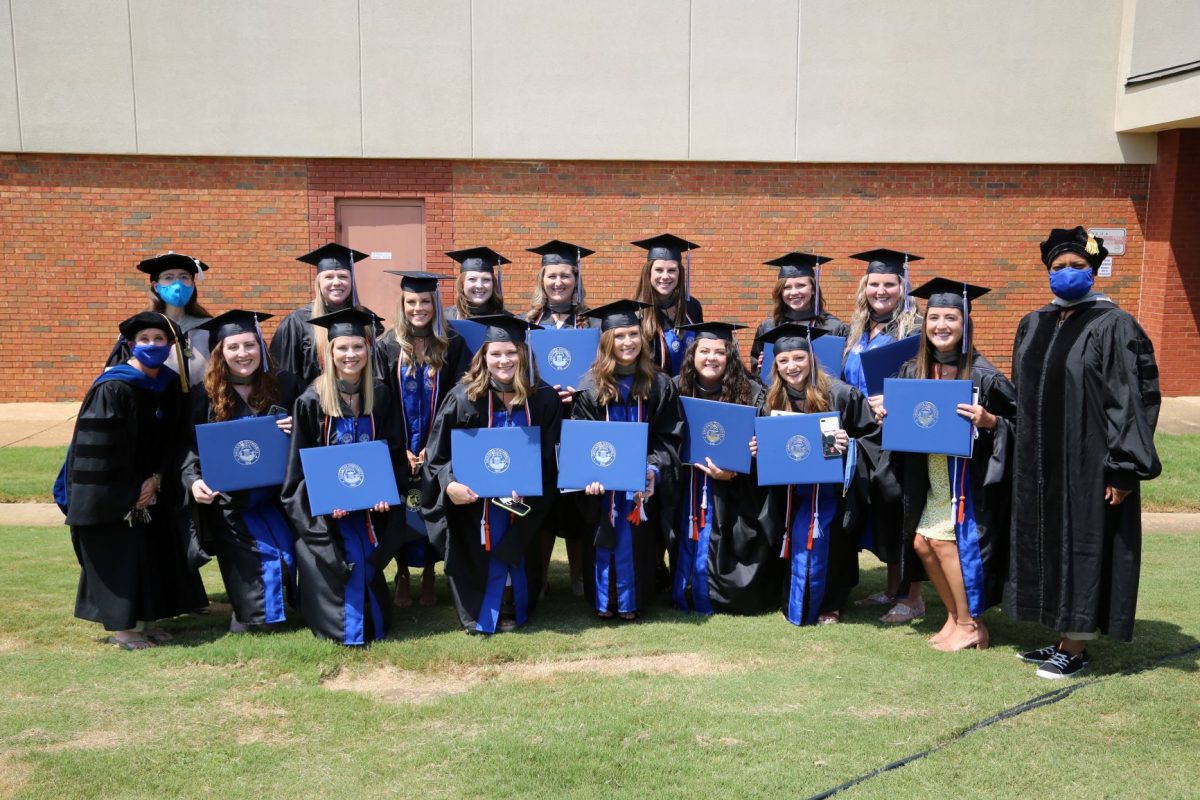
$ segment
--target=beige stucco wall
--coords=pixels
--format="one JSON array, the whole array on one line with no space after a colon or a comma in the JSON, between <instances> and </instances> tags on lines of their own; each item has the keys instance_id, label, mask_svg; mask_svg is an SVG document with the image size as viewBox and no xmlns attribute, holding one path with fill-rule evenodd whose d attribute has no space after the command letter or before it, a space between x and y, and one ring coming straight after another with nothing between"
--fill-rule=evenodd
<instances>
[{"instance_id":1,"label":"beige stucco wall","mask_svg":"<svg viewBox=\"0 0 1200 800\"><path fill-rule=\"evenodd\" d=\"M1115 129L1123 132L1161 130L1176 127L1200 127L1200 71L1167 77L1126 87L1125 80L1132 75L1200 60L1200 3L1195 0L1125 0L1118 68L1119 85L1117 97Z\"/></svg>"},{"instance_id":2,"label":"beige stucco wall","mask_svg":"<svg viewBox=\"0 0 1200 800\"><path fill-rule=\"evenodd\" d=\"M0 0L0 147L6 150L151 154L883 162L1040 162L1146 163L1154 160L1154 136L1116 133L1116 78L1122 38L1122 0L912 0L639 0L633 3L578 0L206 0L200 4L154 0ZM1084 19L1097 47L1064 48L1060 31L1077 27Z\"/></svg>"}]
</instances>

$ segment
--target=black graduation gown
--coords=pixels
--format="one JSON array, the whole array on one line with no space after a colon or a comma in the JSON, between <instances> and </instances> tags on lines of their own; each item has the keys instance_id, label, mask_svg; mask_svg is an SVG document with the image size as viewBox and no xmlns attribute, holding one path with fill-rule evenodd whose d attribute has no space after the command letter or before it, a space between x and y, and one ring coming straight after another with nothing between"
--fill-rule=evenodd
<instances>
[{"instance_id":1,"label":"black graduation gown","mask_svg":"<svg viewBox=\"0 0 1200 800\"><path fill-rule=\"evenodd\" d=\"M461 336L452 330L446 330L448 347L442 370L438 373L439 395L443 402L453 387L457 385L470 366L472 355ZM390 329L378 339L375 351L378 357L376 364L380 367L376 374L388 387L399 408L403 414L398 373L401 349L394 329Z\"/></svg>"},{"instance_id":2,"label":"black graduation gown","mask_svg":"<svg viewBox=\"0 0 1200 800\"><path fill-rule=\"evenodd\" d=\"M1013 480L1013 508L1009 571L1003 607L1013 619L1035 621L1059 632L1101 632L1121 641L1131 640L1135 614L1141 554L1140 481L1154 478L1162 471L1153 440L1161 399L1152 343L1133 317L1104 298L1075 306L1072 314L1058 326L1059 307L1049 305L1024 317L1018 327L1013 350L1013 381L1017 394ZM1106 484L1131 492L1119 506L1110 506L1103 501Z\"/></svg>"},{"instance_id":3,"label":"black graduation gown","mask_svg":"<svg viewBox=\"0 0 1200 800\"><path fill-rule=\"evenodd\" d=\"M829 543L825 589L819 609L821 613L839 611L845 606L850 592L859 582L857 533L851 523L862 516L865 497L853 491L843 494L839 490L840 499L832 520ZM880 429L865 397L855 388L842 381L830 378L830 408L839 413L842 428L846 430L853 446L854 439L879 438ZM768 488L766 501L761 510L759 521L767 535L767 553L780 561L781 577L786 578L791 567L780 558L783 548L784 537L793 521L786 519L788 494L795 489L791 486L773 486ZM778 583L785 614L787 610L789 588L787 580ZM793 518L796 513L796 504L793 504Z\"/></svg>"},{"instance_id":4,"label":"black graduation gown","mask_svg":"<svg viewBox=\"0 0 1200 800\"><path fill-rule=\"evenodd\" d=\"M665 540L671 529L672 500L678 493L679 448L681 444L684 424L675 383L666 375L658 371L654 377L645 406L645 420L648 424L647 464L658 467L659 471L654 494L645 506L646 520L634 529L634 557L636 606L640 610L647 608L655 591L659 544ZM613 548L616 537L607 513L607 493L590 497L580 490L572 495L580 511L586 531L583 564L584 587L587 599L595 606L595 575L596 547ZM581 382L585 385L575 394L571 416L573 420L606 420L605 406L599 404L589 372Z\"/></svg>"},{"instance_id":5,"label":"black graduation gown","mask_svg":"<svg viewBox=\"0 0 1200 800\"><path fill-rule=\"evenodd\" d=\"M280 323L273 336L268 349L273 362L278 369L289 372L298 378L303 386L308 386L320 374L322 366L314 351L314 338L309 321L312 316L311 306L302 306L289 313Z\"/></svg>"},{"instance_id":6,"label":"black graduation gown","mask_svg":"<svg viewBox=\"0 0 1200 800\"><path fill-rule=\"evenodd\" d=\"M164 369L165 389L156 391L113 379L92 386L82 403L71 442L67 466L68 513L66 520L81 569L75 612L76 617L102 623L106 630L118 631L132 629L139 620L150 621L175 616L208 606L208 601L198 571L188 561L187 546L178 526L175 468L180 399L176 374ZM156 472L163 477L157 501L148 508L149 522L124 520L136 502L142 483Z\"/></svg>"},{"instance_id":7,"label":"black graduation gown","mask_svg":"<svg viewBox=\"0 0 1200 800\"><path fill-rule=\"evenodd\" d=\"M442 309L443 320L459 320L461 318L456 306L452 305ZM470 314L464 318L469 320L476 316L483 316L495 314L503 314L513 316L512 312L504 309L493 309Z\"/></svg>"},{"instance_id":8,"label":"black graduation gown","mask_svg":"<svg viewBox=\"0 0 1200 800\"><path fill-rule=\"evenodd\" d=\"M668 370L669 364L669 359L663 348L663 340L662 331L674 327L675 323L667 318L664 312L656 307L654 310L657 315L660 334L650 342L652 361L659 370ZM685 304L685 319L680 324L692 324L699 323L704 321L701 301L689 295Z\"/></svg>"},{"instance_id":9,"label":"black graduation gown","mask_svg":"<svg viewBox=\"0 0 1200 800\"><path fill-rule=\"evenodd\" d=\"M196 502L191 490L194 482L202 477L195 426L212 422L212 403L203 384L195 384L191 390L189 415L183 427L183 454L181 470L184 523L193 526L193 537L203 543L205 551L215 553L227 595L237 620L246 624L262 624L267 622L263 561L257 542L243 518L245 512L261 508L265 504L273 505L282 516L283 512L277 489L247 490L228 492L229 502L219 497L208 505ZM292 374L280 371L275 374L280 390L279 405L290 413L302 388ZM258 415L237 395L235 418L267 415L268 408ZM287 603L294 606L298 603L290 590L291 582L284 577L283 585L287 591ZM260 498L264 492L271 492L271 498L265 501ZM294 530L288 533L294 539Z\"/></svg>"},{"instance_id":10,"label":"black graduation gown","mask_svg":"<svg viewBox=\"0 0 1200 800\"><path fill-rule=\"evenodd\" d=\"M480 540L480 524L488 497L466 505L456 505L446 496L446 488L455 480L451 460L451 430L489 427L487 393L474 402L468 398L465 385L459 384L449 393L435 419L426 448L426 463L423 469L422 510L431 543L444 555L446 573L461 624L468 630L474 629L479 620L492 559L514 568L523 563L528 590L528 609L531 613L537 602L542 582L539 533L546 513L557 495L557 468L555 452L562 420L562 404L556 392L540 380L529 400L529 425L541 428L542 496L522 498L531 509L526 516L513 518L505 535L490 552ZM494 402L496 408L503 408L498 396Z\"/></svg>"},{"instance_id":11,"label":"black graduation gown","mask_svg":"<svg viewBox=\"0 0 1200 800\"><path fill-rule=\"evenodd\" d=\"M764 348L763 344L756 339L776 327L775 318L770 318L761 322L755 332L755 341L751 344L750 359L747 366L751 373L757 377L761 375L758 365L758 359ZM800 320L799 323L809 325L814 328L827 331L833 335L845 336L846 325L837 317L827 312L825 312L810 320Z\"/></svg>"},{"instance_id":12,"label":"black graduation gown","mask_svg":"<svg viewBox=\"0 0 1200 800\"><path fill-rule=\"evenodd\" d=\"M1006 377L981 354L975 353L970 378L979 392L979 403L997 418L996 428L991 431L979 429L968 468L970 496L978 538L979 557L982 563L984 608L1000 604L1006 568L1011 501L1011 462L1014 419L1016 415L1015 391ZM928 455L893 452L891 457L902 486L903 520L905 556L901 563L901 580L906 583L928 580L922 564L913 547L915 534L928 497L929 487ZM916 371L916 359L902 365L898 378L914 378Z\"/></svg>"},{"instance_id":13,"label":"black graduation gown","mask_svg":"<svg viewBox=\"0 0 1200 800\"><path fill-rule=\"evenodd\" d=\"M301 449L325 445L323 435L326 420L315 387L309 386L296 401L288 465L280 498L297 535L296 556L302 614L315 636L342 642L345 632L346 587L352 569L364 569L366 565L349 563L338 521L327 515L314 516L310 513L305 481L299 454ZM382 568L409 536L402 511L395 513L369 512L379 544L369 559L374 570L367 589L380 610L385 633L391 621L391 600ZM407 459L399 424L400 417L389 390L377 380L374 386L374 440L387 441L400 496L404 498L408 485ZM363 627L365 641L373 639L372 602L366 602L364 610L368 618Z\"/></svg>"},{"instance_id":14,"label":"black graduation gown","mask_svg":"<svg viewBox=\"0 0 1200 800\"><path fill-rule=\"evenodd\" d=\"M772 551L760 516L768 490L758 485L753 462L751 473L736 475L728 481L710 480L709 485L708 512L712 520L707 563L707 588L709 601L714 611L739 614L759 613L777 605L781 565L778 550ZM698 479L704 476L696 467L680 463L677 479L678 491L672 501L673 510L669 515L673 578L680 566L674 558L680 536L689 536L683 517L687 494L685 485L694 470ZM760 416L765 415L765 388L751 380L750 405L756 408Z\"/></svg>"}]
</instances>

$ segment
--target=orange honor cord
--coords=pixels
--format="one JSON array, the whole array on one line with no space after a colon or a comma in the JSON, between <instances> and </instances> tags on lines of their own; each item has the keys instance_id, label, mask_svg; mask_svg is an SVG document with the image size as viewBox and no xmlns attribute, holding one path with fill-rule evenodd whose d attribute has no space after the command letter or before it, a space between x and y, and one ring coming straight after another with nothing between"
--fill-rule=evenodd
<instances>
[{"instance_id":1,"label":"orange honor cord","mask_svg":"<svg viewBox=\"0 0 1200 800\"><path fill-rule=\"evenodd\" d=\"M820 536L818 520L818 499L817 495L818 489L818 484L812 484L812 502L813 514L810 523L807 541L807 550L811 551L813 547L813 539Z\"/></svg>"},{"instance_id":2,"label":"orange honor cord","mask_svg":"<svg viewBox=\"0 0 1200 800\"><path fill-rule=\"evenodd\" d=\"M785 559L790 558L790 544L792 517L792 504L793 486L787 486L787 499L785 513L785 528L782 547L780 557Z\"/></svg>"},{"instance_id":3,"label":"orange honor cord","mask_svg":"<svg viewBox=\"0 0 1200 800\"><path fill-rule=\"evenodd\" d=\"M962 467L959 473L958 487L959 493L957 515L957 524L962 525L965 518L965 507L966 491L965 484L967 477L967 467L968 461L965 459L955 459L962 462Z\"/></svg>"}]
</instances>

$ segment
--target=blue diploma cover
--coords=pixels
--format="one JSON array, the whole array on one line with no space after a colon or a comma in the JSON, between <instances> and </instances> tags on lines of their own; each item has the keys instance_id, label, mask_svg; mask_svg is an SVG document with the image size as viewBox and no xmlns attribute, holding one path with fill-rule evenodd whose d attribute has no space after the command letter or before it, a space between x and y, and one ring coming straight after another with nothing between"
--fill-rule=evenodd
<instances>
[{"instance_id":1,"label":"blue diploma cover","mask_svg":"<svg viewBox=\"0 0 1200 800\"><path fill-rule=\"evenodd\" d=\"M833 377L840 377L842 363L842 359L846 338L827 334L811 342L811 346L819 366L829 375ZM771 383L772 372L771 368L774 357L774 343L765 343L763 351L763 366L760 371L761 381L765 386L769 387Z\"/></svg>"},{"instance_id":2,"label":"blue diploma cover","mask_svg":"<svg viewBox=\"0 0 1200 800\"><path fill-rule=\"evenodd\" d=\"M473 355L478 352L483 343L486 332L486 326L472 320L447 320L446 324L463 338L465 344Z\"/></svg>"},{"instance_id":3,"label":"blue diploma cover","mask_svg":"<svg viewBox=\"0 0 1200 800\"><path fill-rule=\"evenodd\" d=\"M289 437L279 429L273 415L197 425L195 429L203 479L213 491L224 492L279 485L283 482L289 450Z\"/></svg>"},{"instance_id":4,"label":"blue diploma cover","mask_svg":"<svg viewBox=\"0 0 1200 800\"><path fill-rule=\"evenodd\" d=\"M563 420L560 441L558 485L559 489L582 489L594 482L599 482L608 490L639 492L646 488L648 424L644 423Z\"/></svg>"},{"instance_id":5,"label":"blue diploma cover","mask_svg":"<svg viewBox=\"0 0 1200 800\"><path fill-rule=\"evenodd\" d=\"M381 500L395 506L401 502L387 444L381 440L356 443L308 448L299 451L311 513L316 516L329 514L336 509L351 511L373 508Z\"/></svg>"},{"instance_id":6,"label":"blue diploma cover","mask_svg":"<svg viewBox=\"0 0 1200 800\"><path fill-rule=\"evenodd\" d=\"M883 450L968 457L972 454L973 428L970 421L957 413L957 404L972 402L973 384L968 380L927 380L889 378L884 383L884 404L888 414L883 421Z\"/></svg>"},{"instance_id":7,"label":"blue diploma cover","mask_svg":"<svg viewBox=\"0 0 1200 800\"><path fill-rule=\"evenodd\" d=\"M540 427L525 427L457 429L451 431L451 465L455 480L467 486L479 496L485 498L510 497L513 491L524 498L543 495Z\"/></svg>"},{"instance_id":8,"label":"blue diploma cover","mask_svg":"<svg viewBox=\"0 0 1200 800\"><path fill-rule=\"evenodd\" d=\"M835 430L841 427L838 412L830 412L759 417L754 420L758 446L758 482L759 486L778 485L799 485L829 483L841 484L843 480L843 460L840 454L825 458L822 446L822 420L826 420L825 428Z\"/></svg>"},{"instance_id":9,"label":"blue diploma cover","mask_svg":"<svg viewBox=\"0 0 1200 800\"><path fill-rule=\"evenodd\" d=\"M552 386L579 388L582 376L590 369L595 358L601 332L597 328L574 329L547 329L529 331L528 338L541 379Z\"/></svg>"},{"instance_id":10,"label":"blue diploma cover","mask_svg":"<svg viewBox=\"0 0 1200 800\"><path fill-rule=\"evenodd\" d=\"M714 464L722 469L740 473L749 473L751 468L749 442L755 433L754 422L758 414L753 407L689 397L682 397L681 402L687 425L687 435L684 440L682 457L684 462L706 464L705 458L711 458Z\"/></svg>"},{"instance_id":11,"label":"blue diploma cover","mask_svg":"<svg viewBox=\"0 0 1200 800\"><path fill-rule=\"evenodd\" d=\"M905 362L917 355L921 336L911 336L872 350L864 350L860 355L861 365L866 384L868 397L884 394L884 379L894 377Z\"/></svg>"}]
</instances>

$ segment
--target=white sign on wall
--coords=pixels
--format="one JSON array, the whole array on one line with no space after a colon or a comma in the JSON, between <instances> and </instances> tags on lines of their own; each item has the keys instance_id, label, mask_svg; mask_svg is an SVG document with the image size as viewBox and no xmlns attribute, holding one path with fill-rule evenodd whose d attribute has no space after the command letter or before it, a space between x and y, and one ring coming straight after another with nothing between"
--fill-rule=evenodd
<instances>
[{"instance_id":1,"label":"white sign on wall","mask_svg":"<svg viewBox=\"0 0 1200 800\"><path fill-rule=\"evenodd\" d=\"M1123 256L1126 251L1126 247L1127 229L1121 228L1090 228L1088 232L1092 235L1103 239L1104 246L1108 251L1111 256Z\"/></svg>"}]
</instances>

